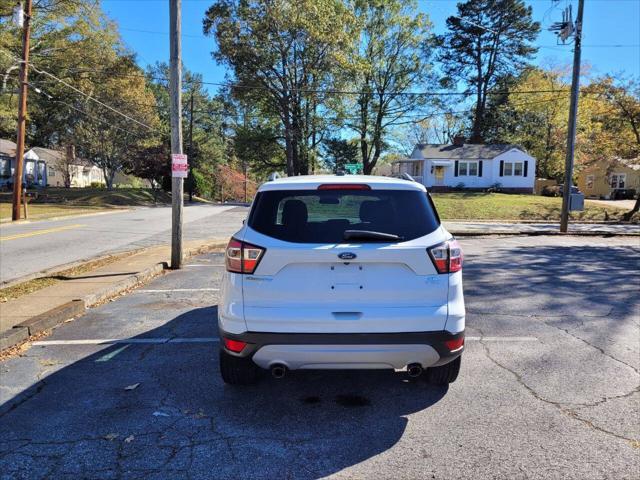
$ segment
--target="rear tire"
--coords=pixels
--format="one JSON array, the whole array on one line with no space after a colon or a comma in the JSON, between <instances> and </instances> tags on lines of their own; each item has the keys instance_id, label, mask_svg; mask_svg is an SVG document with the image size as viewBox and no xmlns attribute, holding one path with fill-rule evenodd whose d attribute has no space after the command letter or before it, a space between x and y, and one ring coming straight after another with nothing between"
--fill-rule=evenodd
<instances>
[{"instance_id":1,"label":"rear tire","mask_svg":"<svg viewBox=\"0 0 640 480\"><path fill-rule=\"evenodd\" d=\"M226 352L221 349L219 356L220 373L224 382L230 385L250 385L256 383L259 377L260 370L258 366L249 358L234 356Z\"/></svg>"},{"instance_id":2,"label":"rear tire","mask_svg":"<svg viewBox=\"0 0 640 480\"><path fill-rule=\"evenodd\" d=\"M457 378L460 370L461 362L461 356L458 356L456 359L449 363L441 366L429 368L427 370L427 381L432 384L444 386L454 382Z\"/></svg>"}]
</instances>

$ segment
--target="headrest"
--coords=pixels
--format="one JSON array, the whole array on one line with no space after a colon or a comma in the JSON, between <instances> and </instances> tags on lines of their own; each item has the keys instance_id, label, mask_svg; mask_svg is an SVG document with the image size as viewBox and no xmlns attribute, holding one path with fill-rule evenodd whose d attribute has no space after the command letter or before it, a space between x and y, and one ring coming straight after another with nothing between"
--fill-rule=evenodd
<instances>
[{"instance_id":1,"label":"headrest","mask_svg":"<svg viewBox=\"0 0 640 480\"><path fill-rule=\"evenodd\" d=\"M308 213L306 204L303 201L295 199L289 199L284 203L282 215L282 224L286 226L289 225L296 225L305 224L308 219Z\"/></svg>"}]
</instances>

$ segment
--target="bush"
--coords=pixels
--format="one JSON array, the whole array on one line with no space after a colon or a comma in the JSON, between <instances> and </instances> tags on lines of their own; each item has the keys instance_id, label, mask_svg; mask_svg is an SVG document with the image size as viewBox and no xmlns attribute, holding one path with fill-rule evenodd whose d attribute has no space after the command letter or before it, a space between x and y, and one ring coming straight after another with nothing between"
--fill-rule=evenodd
<instances>
[{"instance_id":1,"label":"bush","mask_svg":"<svg viewBox=\"0 0 640 480\"><path fill-rule=\"evenodd\" d=\"M457 184L454 188L457 190L463 190L465 188L465 184L462 182L461 182Z\"/></svg>"},{"instance_id":2,"label":"bush","mask_svg":"<svg viewBox=\"0 0 640 480\"><path fill-rule=\"evenodd\" d=\"M100 189L105 188L105 185L101 182L100 182L95 181L90 183L90 188L96 189Z\"/></svg>"},{"instance_id":3,"label":"bush","mask_svg":"<svg viewBox=\"0 0 640 480\"><path fill-rule=\"evenodd\" d=\"M557 197L561 196L561 190L559 185L553 185L549 186L546 186L542 189L541 194L542 196L551 197Z\"/></svg>"},{"instance_id":4,"label":"bush","mask_svg":"<svg viewBox=\"0 0 640 480\"><path fill-rule=\"evenodd\" d=\"M486 191L490 193L498 193L502 191L502 186L500 182L495 182L497 183L492 184Z\"/></svg>"}]
</instances>

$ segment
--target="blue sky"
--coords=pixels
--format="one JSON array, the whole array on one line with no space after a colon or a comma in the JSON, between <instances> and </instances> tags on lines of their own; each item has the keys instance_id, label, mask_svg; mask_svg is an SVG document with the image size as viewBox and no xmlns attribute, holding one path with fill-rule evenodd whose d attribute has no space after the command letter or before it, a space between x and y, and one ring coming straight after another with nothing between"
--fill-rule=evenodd
<instances>
[{"instance_id":1,"label":"blue sky","mask_svg":"<svg viewBox=\"0 0 640 480\"><path fill-rule=\"evenodd\" d=\"M590 73L594 75L619 73L623 71L628 75L640 75L640 0L586 0L585 9L583 63L591 66ZM138 62L142 66L159 61L168 61L168 0L102 0L104 11L120 25L121 34L128 47L138 54ZM207 9L214 0L183 0L183 62L188 69L202 74L206 82L225 82L225 68L216 65L210 54L214 47L213 40L202 35L202 20ZM541 47L535 62L545 65L569 65L572 59L572 48L568 46L557 46L555 35L545 30L553 23L561 19L561 10L571 2L577 11L577 0L527 0L533 7L534 18L542 23L543 29L537 43ZM442 33L446 27L445 21L448 16L455 13L457 0L419 0L419 9L429 14L436 33Z\"/></svg>"}]
</instances>

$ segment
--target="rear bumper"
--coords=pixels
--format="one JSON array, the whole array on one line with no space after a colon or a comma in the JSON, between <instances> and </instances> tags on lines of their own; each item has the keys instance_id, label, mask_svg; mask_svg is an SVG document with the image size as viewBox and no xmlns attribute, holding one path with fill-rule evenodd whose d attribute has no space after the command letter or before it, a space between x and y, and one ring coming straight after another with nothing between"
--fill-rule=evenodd
<instances>
[{"instance_id":1,"label":"rear bumper","mask_svg":"<svg viewBox=\"0 0 640 480\"><path fill-rule=\"evenodd\" d=\"M353 333L327 334L305 333L274 333L250 332L235 334L220 331L220 337L246 342L246 346L240 354L227 350L221 341L221 347L229 354L242 357L249 357L262 368L268 368L275 364L285 364L289 369L320 368L401 368L412 363L418 363L425 367L443 365L452 361L463 352L464 346L452 352L445 345L446 341L458 339L464 336L464 332L453 334L445 331L396 333Z\"/></svg>"}]
</instances>

